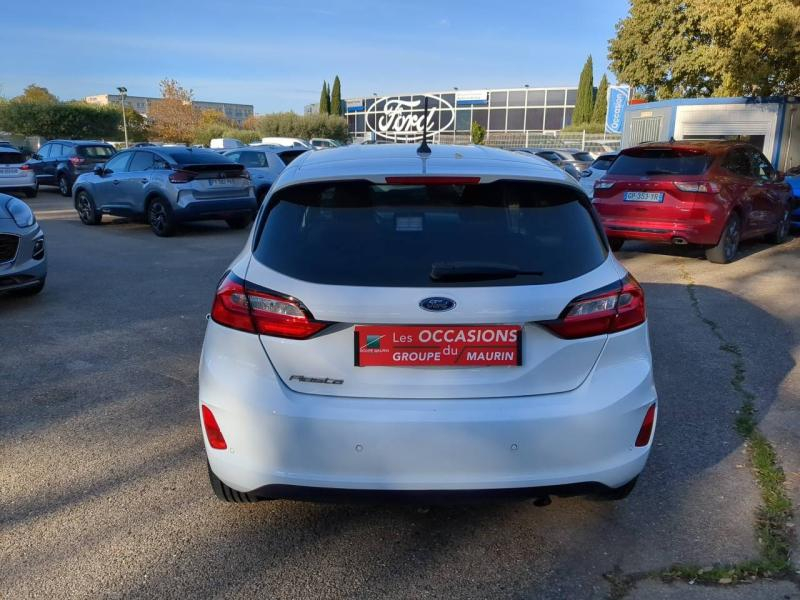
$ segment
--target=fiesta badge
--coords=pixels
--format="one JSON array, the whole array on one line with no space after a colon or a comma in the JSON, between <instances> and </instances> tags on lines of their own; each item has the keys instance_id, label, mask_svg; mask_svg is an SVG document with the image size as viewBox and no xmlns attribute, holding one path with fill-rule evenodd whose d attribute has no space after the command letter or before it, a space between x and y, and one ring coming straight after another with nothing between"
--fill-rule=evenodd
<instances>
[{"instance_id":1,"label":"fiesta badge","mask_svg":"<svg viewBox=\"0 0 800 600\"><path fill-rule=\"evenodd\" d=\"M438 312L447 311L453 309L456 305L455 301L446 297L430 297L422 299L419 303L420 308L427 311Z\"/></svg>"}]
</instances>

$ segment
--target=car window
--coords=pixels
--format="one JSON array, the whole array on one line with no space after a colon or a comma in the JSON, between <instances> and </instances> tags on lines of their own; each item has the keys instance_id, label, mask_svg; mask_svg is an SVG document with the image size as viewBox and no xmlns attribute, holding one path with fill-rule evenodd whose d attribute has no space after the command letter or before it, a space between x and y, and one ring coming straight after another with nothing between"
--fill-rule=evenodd
<instances>
[{"instance_id":1,"label":"car window","mask_svg":"<svg viewBox=\"0 0 800 600\"><path fill-rule=\"evenodd\" d=\"M751 159L747 152L741 148L735 148L730 150L724 159L722 165L724 168L736 175L744 177L753 177L755 172Z\"/></svg>"},{"instance_id":2,"label":"car window","mask_svg":"<svg viewBox=\"0 0 800 600\"><path fill-rule=\"evenodd\" d=\"M267 166L265 156L263 152L246 151L242 152L238 162L246 167L251 167L258 168Z\"/></svg>"},{"instance_id":3,"label":"car window","mask_svg":"<svg viewBox=\"0 0 800 600\"><path fill-rule=\"evenodd\" d=\"M654 148L635 148L621 153L610 167L607 172L612 175L649 176L662 175L699 175L706 171L712 161L712 157L705 152L692 149Z\"/></svg>"},{"instance_id":4,"label":"car window","mask_svg":"<svg viewBox=\"0 0 800 600\"><path fill-rule=\"evenodd\" d=\"M22 154L18 152L6 151L5 147L0 146L0 164L8 165L11 164L21 164L25 162L25 158Z\"/></svg>"},{"instance_id":5,"label":"car window","mask_svg":"<svg viewBox=\"0 0 800 600\"><path fill-rule=\"evenodd\" d=\"M63 148L61 144L53 143L51 147L49 158L58 158L62 156L62 148Z\"/></svg>"},{"instance_id":6,"label":"car window","mask_svg":"<svg viewBox=\"0 0 800 600\"><path fill-rule=\"evenodd\" d=\"M168 170L172 168L167 161L163 158L154 154L154 159L152 170Z\"/></svg>"},{"instance_id":7,"label":"car window","mask_svg":"<svg viewBox=\"0 0 800 600\"><path fill-rule=\"evenodd\" d=\"M45 159L49 158L52 150L52 144L45 144L45 145L41 147L37 153L41 159Z\"/></svg>"},{"instance_id":8,"label":"car window","mask_svg":"<svg viewBox=\"0 0 800 600\"><path fill-rule=\"evenodd\" d=\"M135 172L149 170L153 170L153 165L154 155L150 152L138 151L134 153L127 170L130 172Z\"/></svg>"},{"instance_id":9,"label":"car window","mask_svg":"<svg viewBox=\"0 0 800 600\"><path fill-rule=\"evenodd\" d=\"M551 162L559 162L562 158L554 152L537 152L536 155L545 159Z\"/></svg>"},{"instance_id":10,"label":"car window","mask_svg":"<svg viewBox=\"0 0 800 600\"><path fill-rule=\"evenodd\" d=\"M306 149L296 149L292 150L288 150L277 153L285 165L289 165L293 160L307 151Z\"/></svg>"},{"instance_id":11,"label":"car window","mask_svg":"<svg viewBox=\"0 0 800 600\"><path fill-rule=\"evenodd\" d=\"M774 174L774 170L769 161L763 154L754 149L749 151L751 154L755 175L758 178L764 180L771 180Z\"/></svg>"},{"instance_id":12,"label":"car window","mask_svg":"<svg viewBox=\"0 0 800 600\"><path fill-rule=\"evenodd\" d=\"M202 149L184 149L186 148L169 152L169 156L179 165L199 164L222 164L235 162L229 157L210 150Z\"/></svg>"},{"instance_id":13,"label":"car window","mask_svg":"<svg viewBox=\"0 0 800 600\"><path fill-rule=\"evenodd\" d=\"M104 145L92 145L94 146L85 145L83 146L79 146L77 150L78 155L89 158L107 159L116 153L113 147Z\"/></svg>"},{"instance_id":14,"label":"car window","mask_svg":"<svg viewBox=\"0 0 800 600\"><path fill-rule=\"evenodd\" d=\"M227 153L224 155L233 161L238 163L240 159L241 152L235 152L231 153Z\"/></svg>"},{"instance_id":15,"label":"car window","mask_svg":"<svg viewBox=\"0 0 800 600\"><path fill-rule=\"evenodd\" d=\"M75 156L76 152L75 146L67 144L61 144L61 157L68 157Z\"/></svg>"},{"instance_id":16,"label":"car window","mask_svg":"<svg viewBox=\"0 0 800 600\"><path fill-rule=\"evenodd\" d=\"M571 154L574 160L585 162L589 162L592 161L592 156L587 152L575 152Z\"/></svg>"},{"instance_id":17,"label":"car window","mask_svg":"<svg viewBox=\"0 0 800 600\"><path fill-rule=\"evenodd\" d=\"M615 156L600 156L592 163L591 168L596 170L607 171L616 158Z\"/></svg>"},{"instance_id":18,"label":"car window","mask_svg":"<svg viewBox=\"0 0 800 600\"><path fill-rule=\"evenodd\" d=\"M133 153L131 152L124 152L116 155L107 162L104 169L107 173L121 173L127 171L128 164Z\"/></svg>"},{"instance_id":19,"label":"car window","mask_svg":"<svg viewBox=\"0 0 800 600\"><path fill-rule=\"evenodd\" d=\"M604 242L583 192L555 184L505 181L474 185L384 185L359 180L295 185L280 190L273 195L261 222L254 255L262 264L291 277L322 284L365 286L434 287L446 283L430 276L435 265L473 265L476 269L497 267L520 271L516 276L506 275L480 279L447 281L446 286L527 285L553 283L571 279L598 267L607 257Z\"/></svg>"}]
</instances>

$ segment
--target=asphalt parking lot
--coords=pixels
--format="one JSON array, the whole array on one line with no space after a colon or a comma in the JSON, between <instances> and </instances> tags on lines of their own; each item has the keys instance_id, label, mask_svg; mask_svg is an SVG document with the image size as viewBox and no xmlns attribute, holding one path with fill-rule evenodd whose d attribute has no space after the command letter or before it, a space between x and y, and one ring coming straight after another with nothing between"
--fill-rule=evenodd
<instances>
[{"instance_id":1,"label":"asphalt parking lot","mask_svg":"<svg viewBox=\"0 0 800 600\"><path fill-rule=\"evenodd\" d=\"M676 564L705 567L754 560L760 551L753 521L761 498L742 439L733 426L742 401L733 383L738 373L742 387L754 394L759 427L777 449L795 507L800 499L800 342L800 305L797 300L800 238L779 246L745 243L740 260L726 266L708 264L696 250L630 245L619 256L646 288L660 408L654 451L636 490L626 501L610 504L582 498L557 499L542 509L529 501L461 506L388 506L312 504L283 501L243 506L217 502L208 484L197 415L197 367L207 313L218 278L247 236L218 223L186 225L175 239L157 239L145 225L110 218L94 229L80 223L66 198L43 192L31 203L48 238L49 274L46 288L39 297L0 299L0 597L106 597L441 598L800 598L795 579L705 587L684 582L663 583L659 574Z\"/></svg>"}]
</instances>

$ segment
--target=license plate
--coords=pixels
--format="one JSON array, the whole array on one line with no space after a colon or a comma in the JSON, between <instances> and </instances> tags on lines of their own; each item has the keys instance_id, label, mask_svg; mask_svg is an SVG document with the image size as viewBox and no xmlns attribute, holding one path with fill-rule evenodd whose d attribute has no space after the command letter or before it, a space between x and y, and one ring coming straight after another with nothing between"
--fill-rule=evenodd
<instances>
[{"instance_id":1,"label":"license plate","mask_svg":"<svg viewBox=\"0 0 800 600\"><path fill-rule=\"evenodd\" d=\"M379 366L414 367L459 366L471 367L480 366L521 366L521 325L429 326L381 326L361 325L355 327L355 365L360 367Z\"/></svg>"},{"instance_id":2,"label":"license plate","mask_svg":"<svg viewBox=\"0 0 800 600\"><path fill-rule=\"evenodd\" d=\"M233 178L223 178L219 179L207 179L209 187L213 187L232 186L238 184L238 180Z\"/></svg>"},{"instance_id":3,"label":"license plate","mask_svg":"<svg viewBox=\"0 0 800 600\"><path fill-rule=\"evenodd\" d=\"M16 175L18 170L17 169L1 168L0 169L0 175L5 176L9 176Z\"/></svg>"},{"instance_id":4,"label":"license plate","mask_svg":"<svg viewBox=\"0 0 800 600\"><path fill-rule=\"evenodd\" d=\"M624 201L631 202L654 202L658 203L663 202L664 194L663 192L647 192L629 191L624 193Z\"/></svg>"}]
</instances>

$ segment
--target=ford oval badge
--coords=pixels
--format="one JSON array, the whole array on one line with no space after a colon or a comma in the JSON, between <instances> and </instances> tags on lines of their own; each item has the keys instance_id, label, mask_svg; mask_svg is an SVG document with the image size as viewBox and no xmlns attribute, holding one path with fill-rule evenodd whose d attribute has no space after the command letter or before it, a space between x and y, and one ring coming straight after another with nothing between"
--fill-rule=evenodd
<instances>
[{"instance_id":1,"label":"ford oval badge","mask_svg":"<svg viewBox=\"0 0 800 600\"><path fill-rule=\"evenodd\" d=\"M443 311L447 311L453 309L456 305L455 301L446 297L428 297L420 301L419 305L423 310L440 312Z\"/></svg>"}]
</instances>

